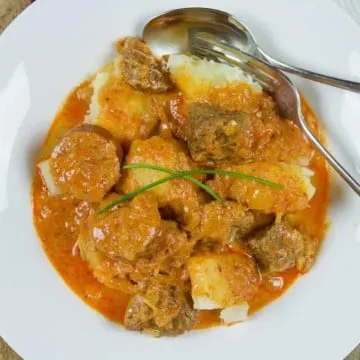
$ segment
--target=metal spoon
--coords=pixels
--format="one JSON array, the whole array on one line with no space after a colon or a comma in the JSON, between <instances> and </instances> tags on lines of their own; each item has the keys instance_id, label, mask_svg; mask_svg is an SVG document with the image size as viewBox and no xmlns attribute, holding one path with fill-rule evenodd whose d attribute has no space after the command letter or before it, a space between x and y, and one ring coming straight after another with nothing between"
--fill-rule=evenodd
<instances>
[{"instance_id":1,"label":"metal spoon","mask_svg":"<svg viewBox=\"0 0 360 360\"><path fill-rule=\"evenodd\" d=\"M191 46L190 38L192 33L200 31L207 32L215 36L218 42L229 45L242 51L266 61L277 68L284 71L315 81L343 89L360 93L360 83L346 80L325 75L292 66L284 63L273 58L260 48L252 34L247 27L231 15L225 12L218 10L206 8L183 8L168 12L154 18L147 23L143 31L143 37L145 41L158 56L177 53L184 53L189 51Z\"/></svg>"}]
</instances>

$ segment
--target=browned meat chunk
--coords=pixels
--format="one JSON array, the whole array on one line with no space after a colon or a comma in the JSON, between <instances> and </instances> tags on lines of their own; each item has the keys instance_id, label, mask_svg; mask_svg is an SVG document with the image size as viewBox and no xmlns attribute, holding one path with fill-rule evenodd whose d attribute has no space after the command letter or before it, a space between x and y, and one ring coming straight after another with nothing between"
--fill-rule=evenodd
<instances>
[{"instance_id":1,"label":"browned meat chunk","mask_svg":"<svg viewBox=\"0 0 360 360\"><path fill-rule=\"evenodd\" d=\"M193 238L198 241L197 250L203 252L213 251L218 252L223 250L225 246L230 244L233 240L241 238L249 234L256 228L269 224L272 220L274 216L254 211L248 211L239 203L232 201L226 201L222 203L214 201L203 206L201 213L201 220L199 224L192 233Z\"/></svg>"},{"instance_id":2,"label":"browned meat chunk","mask_svg":"<svg viewBox=\"0 0 360 360\"><path fill-rule=\"evenodd\" d=\"M129 37L120 41L117 45L117 50L122 56L122 73L125 81L134 88L142 91L165 92L171 88L170 80L165 68L160 61L153 56L149 47L140 40L139 38Z\"/></svg>"},{"instance_id":3,"label":"browned meat chunk","mask_svg":"<svg viewBox=\"0 0 360 360\"><path fill-rule=\"evenodd\" d=\"M101 201L104 197L118 181L120 177L120 165L122 157L122 151L107 131L99 127L91 125L83 125L66 134L60 139L52 153L50 160L50 170L55 184L62 194L70 195L77 199L95 202Z\"/></svg>"},{"instance_id":4,"label":"browned meat chunk","mask_svg":"<svg viewBox=\"0 0 360 360\"><path fill-rule=\"evenodd\" d=\"M316 259L320 246L320 244L317 238L310 237L308 236L304 236L304 251L301 257L298 258L297 263L297 268L300 272L305 273L309 271L315 263Z\"/></svg>"},{"instance_id":5,"label":"browned meat chunk","mask_svg":"<svg viewBox=\"0 0 360 360\"><path fill-rule=\"evenodd\" d=\"M303 268L305 261L305 240L303 235L297 230L293 228L286 222L272 225L259 232L248 241L248 245L253 255L256 259L259 265L263 271L271 273L284 271L295 266L300 270Z\"/></svg>"},{"instance_id":6,"label":"browned meat chunk","mask_svg":"<svg viewBox=\"0 0 360 360\"><path fill-rule=\"evenodd\" d=\"M236 158L238 160L245 160L250 158L252 154L251 149L253 141L253 130L250 118L246 113L238 111L230 111L217 107L205 104L198 103L194 103L189 106L188 121L188 144L192 157L195 161L209 165L214 165L219 162L230 161Z\"/></svg>"},{"instance_id":7,"label":"browned meat chunk","mask_svg":"<svg viewBox=\"0 0 360 360\"><path fill-rule=\"evenodd\" d=\"M159 229L156 235L156 240L149 247L147 251L143 256L143 258L151 259L155 262L167 263L169 267L175 266L177 267L186 262L192 251L194 244L194 240L190 239L186 232L179 229L178 224L174 221L162 221Z\"/></svg>"},{"instance_id":8,"label":"browned meat chunk","mask_svg":"<svg viewBox=\"0 0 360 360\"><path fill-rule=\"evenodd\" d=\"M95 244L97 250L114 260L123 258L132 261L139 255L145 252L150 243L156 238L157 232L161 224L161 219L159 214L155 197L148 193L144 193L136 197L130 202L111 211L106 212L101 215L95 215L89 219L89 241Z\"/></svg>"},{"instance_id":9,"label":"browned meat chunk","mask_svg":"<svg viewBox=\"0 0 360 360\"><path fill-rule=\"evenodd\" d=\"M124 323L125 327L129 329L139 331L144 329L145 327L150 325L153 316L153 312L150 306L147 305L144 300L144 297L140 295L136 295L131 298L128 304L125 314Z\"/></svg>"},{"instance_id":10,"label":"browned meat chunk","mask_svg":"<svg viewBox=\"0 0 360 360\"><path fill-rule=\"evenodd\" d=\"M161 226L156 233L156 237L147 248L146 252L139 257L134 264L135 270L130 274L131 280L138 284L146 282L146 285L151 277L160 274L169 280L176 282L180 276L183 280L187 275L185 271L184 271L186 263L192 252L193 251L194 243L193 239L184 231L179 229L177 223L170 221L162 221Z\"/></svg>"},{"instance_id":11,"label":"browned meat chunk","mask_svg":"<svg viewBox=\"0 0 360 360\"><path fill-rule=\"evenodd\" d=\"M241 220L237 229L236 238L239 239L243 238L251 234L253 231L271 223L274 219L274 214L266 214L259 211L253 210L246 211L244 216Z\"/></svg>"},{"instance_id":12,"label":"browned meat chunk","mask_svg":"<svg viewBox=\"0 0 360 360\"><path fill-rule=\"evenodd\" d=\"M137 331L142 330L156 336L160 336L164 334L169 335L178 335L192 329L198 320L198 312L193 309L191 299L189 294L185 293L177 287L173 285L166 285L158 283L154 283L148 290L144 296L138 295L134 296L130 301L126 310L124 322L126 328Z\"/></svg>"}]
</instances>

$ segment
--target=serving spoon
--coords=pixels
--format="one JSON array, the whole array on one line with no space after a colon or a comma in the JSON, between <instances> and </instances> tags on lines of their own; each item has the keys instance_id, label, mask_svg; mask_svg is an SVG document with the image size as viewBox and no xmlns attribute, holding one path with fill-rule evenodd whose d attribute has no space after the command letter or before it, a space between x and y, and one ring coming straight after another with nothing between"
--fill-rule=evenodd
<instances>
[{"instance_id":1,"label":"serving spoon","mask_svg":"<svg viewBox=\"0 0 360 360\"><path fill-rule=\"evenodd\" d=\"M197 56L208 58L227 63L233 66L237 66L250 75L261 84L262 87L272 95L276 102L281 115L297 124L312 144L325 158L333 168L355 192L360 197L360 184L337 160L322 144L307 124L302 113L300 96L298 90L289 78L275 67L263 60L242 51L236 45L236 37L233 42L218 41L217 32L213 33L208 30L213 28L211 22L204 28L199 18L195 25L190 28L183 26L181 20L175 22L174 26L166 27L166 24L156 24L150 25L154 20L147 24L144 30L144 40L156 54L160 56L178 53L190 53ZM166 17L161 21L167 21ZM165 31L170 29L177 31ZM148 30L152 28L154 32Z\"/></svg>"},{"instance_id":2,"label":"serving spoon","mask_svg":"<svg viewBox=\"0 0 360 360\"><path fill-rule=\"evenodd\" d=\"M191 46L189 38L193 32L201 30L216 36L217 41L241 50L246 53L266 61L270 64L279 69L302 77L308 79L339 88L355 92L360 93L360 83L313 72L290 65L275 59L264 51L257 43L254 36L246 26L231 15L223 11L207 8L195 8L183 8L170 11L154 18L147 23L143 31L143 37L145 41L158 56L170 54L187 52Z\"/></svg>"}]
</instances>

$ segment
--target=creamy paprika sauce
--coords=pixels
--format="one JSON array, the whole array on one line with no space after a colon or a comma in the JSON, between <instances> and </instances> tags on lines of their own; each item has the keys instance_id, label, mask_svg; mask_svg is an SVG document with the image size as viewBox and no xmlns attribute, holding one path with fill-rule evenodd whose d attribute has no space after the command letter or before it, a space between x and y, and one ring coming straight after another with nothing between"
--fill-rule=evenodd
<instances>
[{"instance_id":1,"label":"creamy paprika sauce","mask_svg":"<svg viewBox=\"0 0 360 360\"><path fill-rule=\"evenodd\" d=\"M93 272L87 261L82 258L76 245L79 235L80 227L98 205L92 202L74 198L70 195L55 196L50 194L37 168L34 176L32 189L33 211L34 223L45 252L53 265L68 286L87 304L112 321L123 325L126 308L132 295L107 286L94 277ZM312 243L317 254L326 231L326 216L328 201L329 178L325 160L314 151L308 167L313 173L311 181L316 191L305 209L288 213L287 218L292 226L312 239ZM90 79L75 88L70 94L54 119L40 154L38 161L48 158L59 140L66 132L82 124L88 113L93 94L93 90ZM260 309L283 294L303 272L293 266L285 271L275 272L264 272L261 276L261 282L255 294L247 301L249 305L249 315ZM164 95L156 95L155 104L172 102L172 114L177 124L172 129L181 133L181 129L177 128L183 119L181 104L183 100L182 95L177 92ZM219 316L220 309L201 310L195 328L207 328L221 323ZM321 137L321 131L319 123L307 102L302 98L303 111L307 121L315 133ZM142 139L169 131L169 126L159 126L152 129L149 133L141 135ZM229 100L219 99L227 104L233 103L235 89L230 89L229 94ZM126 155L131 142L127 140L122 143ZM114 123L108 126L116 128L118 120L114 116ZM283 142L284 152L288 143ZM217 97L213 93L210 97ZM232 251L237 251L235 247Z\"/></svg>"}]
</instances>

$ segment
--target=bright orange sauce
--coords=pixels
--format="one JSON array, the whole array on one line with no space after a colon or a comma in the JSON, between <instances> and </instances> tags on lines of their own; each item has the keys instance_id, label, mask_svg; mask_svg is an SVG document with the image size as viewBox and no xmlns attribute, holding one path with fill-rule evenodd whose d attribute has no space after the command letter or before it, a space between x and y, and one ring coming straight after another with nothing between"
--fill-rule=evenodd
<instances>
[{"instance_id":1,"label":"bright orange sauce","mask_svg":"<svg viewBox=\"0 0 360 360\"><path fill-rule=\"evenodd\" d=\"M32 192L34 219L34 223L46 253L52 264L69 287L86 303L114 322L122 323L129 296L106 287L97 281L79 255L73 256L72 249L78 235L78 225L74 223L75 211L75 206L72 201L48 196L38 173L34 177ZM294 215L292 221L321 243L326 231L326 215L328 196L329 180L326 164L319 154L315 153L310 165L315 174L312 179L317 191L311 202L311 207ZM49 132L40 156L42 158L48 155L55 144L58 137L66 131L80 124L83 120L88 108L91 95L91 89L87 81L73 90L67 99L61 111L57 114ZM251 314L282 295L300 275L296 269L291 269L275 276L282 284L281 288L272 285L271 279L265 278L258 294L249 302ZM201 311L198 328L205 328L219 324L219 311ZM303 100L303 109L305 117L315 132L320 136L320 126L308 104ZM44 209L49 211L49 216L40 216Z\"/></svg>"}]
</instances>

